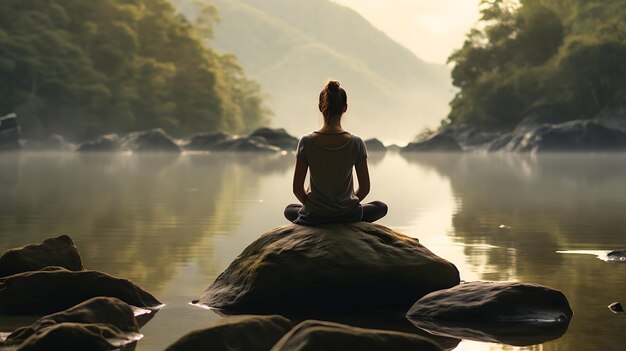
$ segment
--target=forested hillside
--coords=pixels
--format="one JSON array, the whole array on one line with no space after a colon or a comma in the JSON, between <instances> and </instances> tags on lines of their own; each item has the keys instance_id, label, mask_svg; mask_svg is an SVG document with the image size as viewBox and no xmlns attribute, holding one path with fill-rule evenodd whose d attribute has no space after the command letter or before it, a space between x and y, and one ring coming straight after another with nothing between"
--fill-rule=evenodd
<instances>
[{"instance_id":1,"label":"forested hillside","mask_svg":"<svg viewBox=\"0 0 626 351\"><path fill-rule=\"evenodd\" d=\"M507 0L484 0L481 23L469 33L463 47L452 54L450 61L455 64L452 74L453 82L460 90L452 102L449 121L453 123L466 122L503 129L510 129L528 114L535 113L549 119L559 120L592 118L603 112L626 107L626 2L618 0L524 0L520 2Z\"/></svg>"},{"instance_id":2,"label":"forested hillside","mask_svg":"<svg viewBox=\"0 0 626 351\"><path fill-rule=\"evenodd\" d=\"M204 130L246 131L267 123L270 113L264 104L259 86L246 77L234 57L217 53L206 46L203 39L210 33L212 22L205 20L200 32L175 11L168 0L2 0L0 12L0 115L17 111L24 133L29 136L57 133L72 137L85 137L104 132L120 132L157 127L161 127L175 134L184 134Z\"/></svg>"},{"instance_id":3,"label":"forested hillside","mask_svg":"<svg viewBox=\"0 0 626 351\"><path fill-rule=\"evenodd\" d=\"M211 44L224 52L234 53L250 76L259 81L264 90L270 94L269 102L275 112L274 126L287 128L293 134L305 133L318 126L317 96L328 79L338 79L348 91L349 112L346 118L347 127L364 136L400 141L409 139L425 126L435 126L448 114L448 102L453 97L448 68L443 65L424 62L408 50L388 37L353 10L328 0L202 0L203 3L214 3L220 19L214 30L215 37ZM193 7L197 0L172 0L193 22L199 11Z\"/></svg>"}]
</instances>

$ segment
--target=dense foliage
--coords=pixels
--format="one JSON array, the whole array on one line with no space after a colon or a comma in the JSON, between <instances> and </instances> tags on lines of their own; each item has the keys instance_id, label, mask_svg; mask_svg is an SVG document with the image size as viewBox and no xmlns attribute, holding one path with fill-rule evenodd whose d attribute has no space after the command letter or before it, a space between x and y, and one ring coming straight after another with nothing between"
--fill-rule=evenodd
<instances>
[{"instance_id":1,"label":"dense foliage","mask_svg":"<svg viewBox=\"0 0 626 351\"><path fill-rule=\"evenodd\" d=\"M456 123L467 122L504 129L513 127L527 115L534 112L550 118L570 119L593 118L603 111L626 106L626 2L619 0L482 0L481 7L482 18L478 26L469 33L463 47L452 54L449 61L455 64L452 74L454 85L461 89L451 103L449 122Z\"/></svg>"},{"instance_id":2,"label":"dense foliage","mask_svg":"<svg viewBox=\"0 0 626 351\"><path fill-rule=\"evenodd\" d=\"M3 0L0 6L0 115L10 112L18 112L24 133L31 135L54 133L77 136L84 136L113 131L120 132L157 127L179 134L203 130L247 131L266 123L270 113L264 105L259 86L247 78L233 56L218 54L206 46L203 39L210 34L210 22L205 15L201 28L187 21L165 0Z\"/></svg>"}]
</instances>

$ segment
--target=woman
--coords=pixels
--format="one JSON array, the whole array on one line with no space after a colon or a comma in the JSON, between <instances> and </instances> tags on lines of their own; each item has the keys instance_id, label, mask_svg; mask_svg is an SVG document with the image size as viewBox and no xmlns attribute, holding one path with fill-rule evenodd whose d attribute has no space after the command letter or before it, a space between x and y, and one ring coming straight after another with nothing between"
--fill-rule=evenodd
<instances>
[{"instance_id":1,"label":"woman","mask_svg":"<svg viewBox=\"0 0 626 351\"><path fill-rule=\"evenodd\" d=\"M319 108L324 118L324 124L320 129L302 137L298 144L295 170L293 181L293 192L301 203L288 205L284 213L286 218L296 224L311 225L330 223L363 221L374 222L387 214L387 207L384 203L377 201L364 204L360 203L370 191L370 183L366 147L362 139L344 130L341 124L342 115L347 111L347 94L337 81L329 81L319 96ZM352 168L356 170L359 187L354 191ZM310 172L310 184L309 191L305 191L304 184L308 169Z\"/></svg>"}]
</instances>

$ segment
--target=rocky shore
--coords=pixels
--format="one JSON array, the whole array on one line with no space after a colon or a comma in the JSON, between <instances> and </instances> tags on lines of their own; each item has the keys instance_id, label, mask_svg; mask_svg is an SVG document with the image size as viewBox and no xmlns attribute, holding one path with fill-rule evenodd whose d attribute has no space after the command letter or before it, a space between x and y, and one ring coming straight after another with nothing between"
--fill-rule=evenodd
<instances>
[{"instance_id":1,"label":"rocky shore","mask_svg":"<svg viewBox=\"0 0 626 351\"><path fill-rule=\"evenodd\" d=\"M282 351L305 350L450 350L464 339L520 345L544 342L558 337L564 333L573 314L566 298L561 292L540 285L511 282L462 282L457 269L452 263L432 253L416 239L380 225L359 222L315 227L288 225L269 230L248 246L193 304L214 309L226 316L198 330L191 331L169 346L162 346L167 351L205 350L263 350ZM153 296L128 280L113 277L103 272L85 270L78 250L69 236L64 235L36 244L10 250L0 256L0 316L39 315L39 319L18 329L1 331L0 350L131 350L142 337L140 329L163 304ZM376 327L362 325L367 320L410 320L412 327L396 327L399 323L381 323ZM362 322L340 321L342 315Z\"/></svg>"}]
</instances>

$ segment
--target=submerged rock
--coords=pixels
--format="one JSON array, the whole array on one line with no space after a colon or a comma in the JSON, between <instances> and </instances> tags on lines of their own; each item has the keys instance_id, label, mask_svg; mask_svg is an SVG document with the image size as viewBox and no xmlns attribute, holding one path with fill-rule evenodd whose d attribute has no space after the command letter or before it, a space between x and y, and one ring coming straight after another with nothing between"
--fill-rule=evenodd
<instances>
[{"instance_id":1,"label":"submerged rock","mask_svg":"<svg viewBox=\"0 0 626 351\"><path fill-rule=\"evenodd\" d=\"M365 140L365 144L368 151L369 152L382 152L386 151L386 148L383 143L379 140L375 138L371 139Z\"/></svg>"},{"instance_id":2,"label":"submerged rock","mask_svg":"<svg viewBox=\"0 0 626 351\"><path fill-rule=\"evenodd\" d=\"M95 139L85 142L84 142L77 147L77 151L82 152L112 152L120 150L120 138L117 134L114 133L103 135Z\"/></svg>"},{"instance_id":3,"label":"submerged rock","mask_svg":"<svg viewBox=\"0 0 626 351\"><path fill-rule=\"evenodd\" d=\"M332 351L357 350L361 351L404 350L437 351L442 350L439 346L424 338L416 335L391 331L358 328L336 323L312 320L308 320L299 324L290 331L273 347L270 351L315 351L319 350Z\"/></svg>"},{"instance_id":4,"label":"submerged rock","mask_svg":"<svg viewBox=\"0 0 626 351\"><path fill-rule=\"evenodd\" d=\"M224 318L213 323L205 329L194 331L184 336L166 349L166 351L174 351L217 350L241 351L254 350L268 350L292 327L292 323L287 319L278 315L260 316L243 315Z\"/></svg>"},{"instance_id":5,"label":"submerged rock","mask_svg":"<svg viewBox=\"0 0 626 351\"><path fill-rule=\"evenodd\" d=\"M436 134L426 140L420 142L410 143L401 150L403 152L459 152L463 151L461 147L452 134L453 133L444 133L446 132Z\"/></svg>"},{"instance_id":6,"label":"submerged rock","mask_svg":"<svg viewBox=\"0 0 626 351\"><path fill-rule=\"evenodd\" d=\"M291 151L295 151L299 140L295 137L288 134L285 129L281 128L274 129L268 128L259 128L249 135L252 138L257 137L261 137L265 139L269 145L275 146L283 150Z\"/></svg>"},{"instance_id":7,"label":"submerged rock","mask_svg":"<svg viewBox=\"0 0 626 351\"><path fill-rule=\"evenodd\" d=\"M415 239L396 232L383 226L364 222L311 226L288 225L276 228L264 234L245 249L215 281L195 303L216 308L247 313L273 313L295 311L319 312L324 311L350 311L362 313L369 311L405 311L419 298L430 292L455 286L459 283L459 273L454 265L432 253Z\"/></svg>"},{"instance_id":8,"label":"submerged rock","mask_svg":"<svg viewBox=\"0 0 626 351\"><path fill-rule=\"evenodd\" d=\"M449 322L476 323L559 323L569 321L573 314L565 295L559 291L544 286L533 284L505 282L484 282L480 281L461 284L449 289L432 292L418 300L407 313L407 317L412 320L429 320Z\"/></svg>"},{"instance_id":9,"label":"submerged rock","mask_svg":"<svg viewBox=\"0 0 626 351\"><path fill-rule=\"evenodd\" d=\"M5 340L5 344L9 346L20 345L20 349L42 349L42 345L46 346L48 350L60 350L66 345L76 345L69 349L100 350L109 350L120 346L120 342L125 341L127 343L135 341L141 338L131 307L119 299L107 297L96 297L61 312L45 316L29 326L18 329L11 333ZM112 338L116 340L108 340Z\"/></svg>"},{"instance_id":10,"label":"submerged rock","mask_svg":"<svg viewBox=\"0 0 626 351\"><path fill-rule=\"evenodd\" d=\"M173 139L160 128L156 128L154 129L130 133L125 136L121 139L121 143L122 149L129 150L135 152L173 152L180 153L182 150Z\"/></svg>"},{"instance_id":11,"label":"submerged rock","mask_svg":"<svg viewBox=\"0 0 626 351\"><path fill-rule=\"evenodd\" d=\"M228 133L222 132L214 132L210 133L199 133L192 136L186 141L183 147L185 150L198 151L208 151L212 150L218 144L222 142L230 140L234 140L237 136Z\"/></svg>"},{"instance_id":12,"label":"submerged rock","mask_svg":"<svg viewBox=\"0 0 626 351\"><path fill-rule=\"evenodd\" d=\"M19 273L30 271L36 271L49 266L57 266L74 271L80 271L84 269L82 263L79 253L71 238L65 234L59 237L47 239L40 244L33 244L18 248L12 249L4 253L0 258L0 277L3 277Z\"/></svg>"},{"instance_id":13,"label":"submerged rock","mask_svg":"<svg viewBox=\"0 0 626 351\"><path fill-rule=\"evenodd\" d=\"M20 129L17 120L17 114L10 114L0 118L0 151L8 151L19 150L21 147L19 142L20 134Z\"/></svg>"},{"instance_id":14,"label":"submerged rock","mask_svg":"<svg viewBox=\"0 0 626 351\"><path fill-rule=\"evenodd\" d=\"M162 305L156 298L128 280L114 277L98 271L69 271L60 267L49 267L43 270L22 273L0 278L0 314L22 315L27 314L41 314L58 312L95 297L102 296L115 297L132 306L148 308L156 308Z\"/></svg>"}]
</instances>

